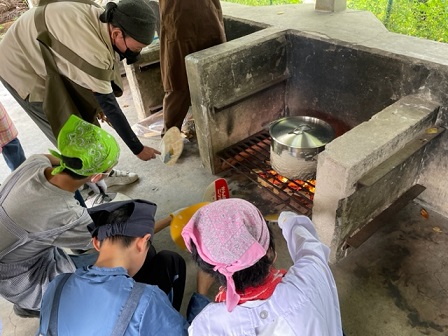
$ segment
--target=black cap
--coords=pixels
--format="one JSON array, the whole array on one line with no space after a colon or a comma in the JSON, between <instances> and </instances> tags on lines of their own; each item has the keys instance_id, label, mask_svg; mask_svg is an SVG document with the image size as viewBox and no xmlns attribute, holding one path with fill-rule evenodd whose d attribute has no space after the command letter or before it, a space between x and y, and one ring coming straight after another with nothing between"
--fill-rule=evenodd
<instances>
[{"instance_id":1,"label":"black cap","mask_svg":"<svg viewBox=\"0 0 448 336\"><path fill-rule=\"evenodd\" d=\"M156 24L159 20L156 16L153 10L146 0L122 0L117 3L113 2L107 2L105 11L100 16L100 20L105 23L110 23L115 26L120 28L124 33L142 44L149 45L153 41Z\"/></svg>"},{"instance_id":2,"label":"black cap","mask_svg":"<svg viewBox=\"0 0 448 336\"><path fill-rule=\"evenodd\" d=\"M151 242L154 232L154 227L155 223L154 218L157 206L154 203L143 200L137 199L138 200L120 201L107 203L88 209L88 211L94 223L89 224L87 227L92 236L101 241L108 237L115 236L142 237L149 233L151 236ZM120 224L113 224L107 223L107 219L112 212L128 204L132 204L133 208L132 212L127 221Z\"/></svg>"}]
</instances>

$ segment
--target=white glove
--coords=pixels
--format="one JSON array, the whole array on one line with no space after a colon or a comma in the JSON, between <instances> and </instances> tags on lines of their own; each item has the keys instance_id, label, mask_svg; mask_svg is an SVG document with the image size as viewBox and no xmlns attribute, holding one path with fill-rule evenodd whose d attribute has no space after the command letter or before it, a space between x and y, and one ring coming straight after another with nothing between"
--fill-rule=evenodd
<instances>
[{"instance_id":1,"label":"white glove","mask_svg":"<svg viewBox=\"0 0 448 336\"><path fill-rule=\"evenodd\" d=\"M107 185L105 181L103 180L101 180L96 183L88 182L85 183L95 192L93 193L99 194L106 193L107 191Z\"/></svg>"},{"instance_id":2,"label":"white glove","mask_svg":"<svg viewBox=\"0 0 448 336\"><path fill-rule=\"evenodd\" d=\"M280 228L283 228L283 224L288 220L291 218L293 218L299 216L295 213L291 211L282 211L278 219L278 224Z\"/></svg>"}]
</instances>

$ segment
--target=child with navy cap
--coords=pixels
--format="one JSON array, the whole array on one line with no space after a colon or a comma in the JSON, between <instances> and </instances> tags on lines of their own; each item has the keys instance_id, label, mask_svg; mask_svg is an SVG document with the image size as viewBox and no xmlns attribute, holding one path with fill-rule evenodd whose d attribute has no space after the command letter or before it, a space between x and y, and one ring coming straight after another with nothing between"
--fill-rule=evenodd
<instances>
[{"instance_id":1,"label":"child with navy cap","mask_svg":"<svg viewBox=\"0 0 448 336\"><path fill-rule=\"evenodd\" d=\"M155 227L154 217L156 210L156 204L142 200L130 200L104 204L89 210L93 223L87 226L93 238L93 245L98 252L98 258L94 265L80 268L72 274L63 274L51 282L42 300L39 335L153 335L157 334L174 335L187 335L188 323L174 308L180 309L185 283L185 262L177 253L169 251L156 252L151 243L153 235L159 228ZM136 282L136 280L148 283Z\"/></svg>"}]
</instances>

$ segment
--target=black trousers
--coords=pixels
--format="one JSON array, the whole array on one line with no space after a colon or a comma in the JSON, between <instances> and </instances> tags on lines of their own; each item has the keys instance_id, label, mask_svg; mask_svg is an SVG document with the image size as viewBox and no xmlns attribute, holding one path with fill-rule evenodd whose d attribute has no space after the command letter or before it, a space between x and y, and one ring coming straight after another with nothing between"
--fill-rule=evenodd
<instances>
[{"instance_id":1,"label":"black trousers","mask_svg":"<svg viewBox=\"0 0 448 336\"><path fill-rule=\"evenodd\" d=\"M164 250L157 253L154 247L151 245L144 263L142 267L137 274L134 275L133 279L138 282L159 286L158 287L167 294L171 301L174 308L179 311L181 306L184 293L186 277L186 265L184 259L176 252Z\"/></svg>"}]
</instances>

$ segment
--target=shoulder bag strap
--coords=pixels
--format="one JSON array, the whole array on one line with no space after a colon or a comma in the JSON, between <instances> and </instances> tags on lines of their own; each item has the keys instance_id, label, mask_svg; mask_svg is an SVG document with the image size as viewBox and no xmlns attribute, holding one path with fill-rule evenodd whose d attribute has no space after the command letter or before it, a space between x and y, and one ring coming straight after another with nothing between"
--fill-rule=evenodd
<instances>
[{"instance_id":1,"label":"shoulder bag strap","mask_svg":"<svg viewBox=\"0 0 448 336\"><path fill-rule=\"evenodd\" d=\"M42 22L37 18L43 18L45 14L45 7L36 7L35 20L36 27L38 30L38 35L37 40L38 40L42 55L45 65L48 76L60 73L59 72L51 50L49 46L44 42L40 38L46 33L44 32L39 33L39 26L41 26ZM43 22L44 27L46 28L45 23ZM40 23L38 27L38 22Z\"/></svg>"},{"instance_id":2,"label":"shoulder bag strap","mask_svg":"<svg viewBox=\"0 0 448 336\"><path fill-rule=\"evenodd\" d=\"M49 336L57 336L58 334L58 312L61 294L64 286L69 277L73 274L71 273L66 273L61 276L61 280L59 282L56 287L55 293L52 301L52 305L50 317L48 324L48 327L46 335Z\"/></svg>"},{"instance_id":3,"label":"shoulder bag strap","mask_svg":"<svg viewBox=\"0 0 448 336\"><path fill-rule=\"evenodd\" d=\"M102 6L95 2L90 0L40 0L38 6L43 6L51 3L62 2L74 2L88 4L92 5L99 8L103 8Z\"/></svg>"},{"instance_id":4,"label":"shoulder bag strap","mask_svg":"<svg viewBox=\"0 0 448 336\"><path fill-rule=\"evenodd\" d=\"M132 317L136 309L142 295L145 289L146 285L142 283L135 282L128 299L114 326L113 332L111 336L123 336L125 333Z\"/></svg>"},{"instance_id":5,"label":"shoulder bag strap","mask_svg":"<svg viewBox=\"0 0 448 336\"><path fill-rule=\"evenodd\" d=\"M98 4L88 0L57 0L45 1L40 3L35 12L35 25L38 33L37 40L42 44L54 50L65 59L82 71L95 78L106 81L112 81L114 78L114 71L111 69L102 69L92 65L56 39L48 30L45 20L45 11L47 3L60 2L76 2L94 5L100 7Z\"/></svg>"}]
</instances>

